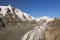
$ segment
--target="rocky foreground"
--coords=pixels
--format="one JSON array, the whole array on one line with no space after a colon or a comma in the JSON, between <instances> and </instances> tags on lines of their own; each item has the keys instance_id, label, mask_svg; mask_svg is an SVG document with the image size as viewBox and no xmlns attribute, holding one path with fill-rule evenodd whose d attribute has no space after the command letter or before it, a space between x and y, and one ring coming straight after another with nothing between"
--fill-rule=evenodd
<instances>
[{"instance_id":1,"label":"rocky foreground","mask_svg":"<svg viewBox=\"0 0 60 40\"><path fill-rule=\"evenodd\" d=\"M60 40L60 19L56 18L55 17L54 21L52 21L48 23L48 27L45 32L45 34L46 40Z\"/></svg>"}]
</instances>

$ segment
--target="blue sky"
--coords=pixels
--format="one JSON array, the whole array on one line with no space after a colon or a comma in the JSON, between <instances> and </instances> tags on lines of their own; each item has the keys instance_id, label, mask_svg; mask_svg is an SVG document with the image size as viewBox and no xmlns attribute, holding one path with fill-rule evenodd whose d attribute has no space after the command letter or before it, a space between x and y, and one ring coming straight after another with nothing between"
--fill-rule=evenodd
<instances>
[{"instance_id":1,"label":"blue sky","mask_svg":"<svg viewBox=\"0 0 60 40\"><path fill-rule=\"evenodd\" d=\"M13 7L21 9L24 13L25 12L30 15L37 18L42 16L55 17L60 17L60 0L0 0L0 5L7 5L11 4Z\"/></svg>"}]
</instances>

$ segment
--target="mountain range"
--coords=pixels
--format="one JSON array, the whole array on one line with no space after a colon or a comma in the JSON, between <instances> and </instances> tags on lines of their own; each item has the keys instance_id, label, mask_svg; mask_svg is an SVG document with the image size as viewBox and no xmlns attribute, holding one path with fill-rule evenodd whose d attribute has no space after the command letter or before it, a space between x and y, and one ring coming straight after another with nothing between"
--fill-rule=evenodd
<instances>
[{"instance_id":1,"label":"mountain range","mask_svg":"<svg viewBox=\"0 0 60 40\"><path fill-rule=\"evenodd\" d=\"M60 18L56 17L54 18L50 18L46 16L43 16L39 18L35 18L24 12L17 8L15 8L10 5L6 6L0 6L0 40L60 40L60 30L59 32L60 28L59 30L60 26L59 23L60 25Z\"/></svg>"}]
</instances>

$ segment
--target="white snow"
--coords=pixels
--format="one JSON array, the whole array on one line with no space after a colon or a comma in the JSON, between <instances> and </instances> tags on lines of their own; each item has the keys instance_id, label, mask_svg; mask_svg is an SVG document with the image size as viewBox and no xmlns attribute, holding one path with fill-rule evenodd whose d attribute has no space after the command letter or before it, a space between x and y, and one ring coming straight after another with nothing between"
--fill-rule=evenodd
<instances>
[{"instance_id":1,"label":"white snow","mask_svg":"<svg viewBox=\"0 0 60 40\"><path fill-rule=\"evenodd\" d=\"M37 18L36 21L41 23L41 24L45 23L49 23L48 22L53 20L53 18L50 18L46 16L42 16L44 17Z\"/></svg>"},{"instance_id":2,"label":"white snow","mask_svg":"<svg viewBox=\"0 0 60 40\"><path fill-rule=\"evenodd\" d=\"M28 20L28 21L31 21L34 20L35 18L32 17L33 17L23 12L20 9L15 9L15 13L18 16L18 18L21 18L24 21ZM23 15L26 17L24 18ZM30 16L30 17L29 16ZM31 18L30 17L31 17Z\"/></svg>"},{"instance_id":3,"label":"white snow","mask_svg":"<svg viewBox=\"0 0 60 40\"><path fill-rule=\"evenodd\" d=\"M43 19L47 21L46 22L53 20L53 18L50 18L46 16L44 16L39 19Z\"/></svg>"},{"instance_id":4,"label":"white snow","mask_svg":"<svg viewBox=\"0 0 60 40\"><path fill-rule=\"evenodd\" d=\"M20 40L26 40L27 39L29 35L33 30L30 31L24 35L22 39Z\"/></svg>"},{"instance_id":5,"label":"white snow","mask_svg":"<svg viewBox=\"0 0 60 40\"><path fill-rule=\"evenodd\" d=\"M15 14L19 17L17 18L20 18L24 21L28 20L29 21L35 20L35 18L21 11L21 10L17 8L14 10ZM1 9L0 14L2 14L4 17L8 10L9 9L7 9L8 7L11 12L8 13L13 13L13 12L12 8L14 8L10 5L6 6L0 6ZM24 14L25 18L23 16Z\"/></svg>"},{"instance_id":6,"label":"white snow","mask_svg":"<svg viewBox=\"0 0 60 40\"><path fill-rule=\"evenodd\" d=\"M7 6L0 6L1 9L0 14L4 14L2 15L5 16L7 10Z\"/></svg>"},{"instance_id":7,"label":"white snow","mask_svg":"<svg viewBox=\"0 0 60 40\"><path fill-rule=\"evenodd\" d=\"M2 14L4 17L7 12L7 8L8 8L12 11L10 12L13 13L12 8L9 4L8 6L0 6L1 9L0 14Z\"/></svg>"},{"instance_id":8,"label":"white snow","mask_svg":"<svg viewBox=\"0 0 60 40\"><path fill-rule=\"evenodd\" d=\"M33 17L25 13L23 13L26 18L28 21L34 20L35 18L32 17ZM29 17L30 16L30 17ZM30 17L31 17L31 18Z\"/></svg>"},{"instance_id":9,"label":"white snow","mask_svg":"<svg viewBox=\"0 0 60 40\"><path fill-rule=\"evenodd\" d=\"M15 14L19 17L17 18L21 18L24 22L25 20L23 17L23 12L21 10L17 9L15 9Z\"/></svg>"},{"instance_id":10,"label":"white snow","mask_svg":"<svg viewBox=\"0 0 60 40\"><path fill-rule=\"evenodd\" d=\"M10 8L11 13L13 13L11 5L8 5L9 10Z\"/></svg>"}]
</instances>

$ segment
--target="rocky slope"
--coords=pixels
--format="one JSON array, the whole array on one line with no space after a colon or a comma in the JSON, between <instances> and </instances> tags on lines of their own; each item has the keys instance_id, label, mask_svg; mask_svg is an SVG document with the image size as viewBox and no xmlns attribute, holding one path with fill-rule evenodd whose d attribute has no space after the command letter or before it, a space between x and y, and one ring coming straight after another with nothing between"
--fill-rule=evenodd
<instances>
[{"instance_id":1,"label":"rocky slope","mask_svg":"<svg viewBox=\"0 0 60 40\"><path fill-rule=\"evenodd\" d=\"M60 19L58 17L54 18L51 18L44 16L40 18L35 18L23 12L17 8L12 7L9 5L7 6L0 6L0 40L60 40L60 30L59 32L60 28Z\"/></svg>"},{"instance_id":2,"label":"rocky slope","mask_svg":"<svg viewBox=\"0 0 60 40\"><path fill-rule=\"evenodd\" d=\"M60 19L58 18L54 18L54 21L52 21L48 23L48 27L45 32L46 36L46 40L60 40Z\"/></svg>"}]
</instances>

